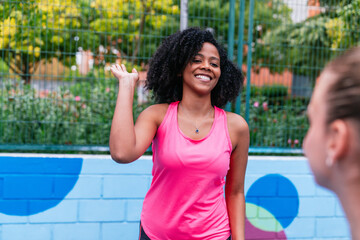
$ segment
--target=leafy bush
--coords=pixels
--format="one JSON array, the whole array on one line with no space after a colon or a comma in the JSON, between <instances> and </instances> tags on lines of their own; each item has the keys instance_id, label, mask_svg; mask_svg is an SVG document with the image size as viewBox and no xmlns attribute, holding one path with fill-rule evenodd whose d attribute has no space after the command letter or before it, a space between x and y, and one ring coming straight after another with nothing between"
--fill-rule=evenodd
<instances>
[{"instance_id":1,"label":"leafy bush","mask_svg":"<svg viewBox=\"0 0 360 240\"><path fill-rule=\"evenodd\" d=\"M109 134L118 91L116 80L104 78L96 81L92 80L80 82L63 88L57 91L36 91L28 85L23 85L20 81L4 83L3 90L0 94L1 117L0 122L0 143L7 144L84 145L108 145ZM250 101L250 110L249 121L251 146L272 147L300 147L308 127L305 111L309 99L301 98L289 98L286 87L282 86L251 87L252 95ZM150 104L138 106L135 95L133 107L134 119L136 119L140 112ZM245 112L245 104L242 104L241 113ZM243 102L246 94L242 94Z\"/></svg>"},{"instance_id":2,"label":"leafy bush","mask_svg":"<svg viewBox=\"0 0 360 240\"><path fill-rule=\"evenodd\" d=\"M305 135L308 128L308 124L306 114L306 109L309 99L303 98L291 98L287 96L287 91L280 90L278 95L275 95L277 87L272 87L254 88L250 101L249 121L250 133L250 145L254 147L271 147L294 148L300 148L302 144Z\"/></svg>"},{"instance_id":3,"label":"leafy bush","mask_svg":"<svg viewBox=\"0 0 360 240\"><path fill-rule=\"evenodd\" d=\"M284 100L287 98L288 94L288 89L286 86L280 85L267 85L259 87L255 86L251 86L251 98L256 97L262 96L266 98L267 99L267 103L271 105L282 105L284 104Z\"/></svg>"},{"instance_id":4,"label":"leafy bush","mask_svg":"<svg viewBox=\"0 0 360 240\"><path fill-rule=\"evenodd\" d=\"M280 85L266 85L259 87L255 86L251 86L251 96L257 96L262 95L270 98L273 97L285 97L288 95L288 91L286 86Z\"/></svg>"},{"instance_id":5,"label":"leafy bush","mask_svg":"<svg viewBox=\"0 0 360 240\"><path fill-rule=\"evenodd\" d=\"M117 93L117 82L113 80L105 80L96 82L81 82L66 88L62 88L58 91L37 91L28 85L24 85L20 82L9 82L5 83L5 90L0 93L1 116L0 121L1 136L0 143L15 144L44 144L51 145L55 144L82 145L108 145L109 134L113 113L115 108ZM147 105L137 106L136 95L134 101L134 119Z\"/></svg>"}]
</instances>

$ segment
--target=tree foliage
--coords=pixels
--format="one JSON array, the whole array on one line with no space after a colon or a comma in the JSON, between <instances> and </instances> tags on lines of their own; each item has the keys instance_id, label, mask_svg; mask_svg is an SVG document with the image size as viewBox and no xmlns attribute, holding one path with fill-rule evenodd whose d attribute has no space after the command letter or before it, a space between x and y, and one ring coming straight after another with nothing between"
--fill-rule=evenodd
<instances>
[{"instance_id":1,"label":"tree foliage","mask_svg":"<svg viewBox=\"0 0 360 240\"><path fill-rule=\"evenodd\" d=\"M96 0L91 3L91 7L95 10L95 19L90 24L90 29L98 33L101 42L107 49L121 57L132 60L133 63L140 59L144 61L149 58L161 41L161 38L156 37L170 34L178 30L178 22L179 6L174 1L150 0Z\"/></svg>"},{"instance_id":2,"label":"tree foliage","mask_svg":"<svg viewBox=\"0 0 360 240\"><path fill-rule=\"evenodd\" d=\"M140 50L140 44L147 44L142 55L149 56L159 42L159 40L147 43L145 41L150 39L151 34L162 34L166 24L172 23L176 26L173 15L179 13L179 7L171 1L149 0L94 0L90 1L56 0L31 0L21 2L7 1L0 4L0 56L13 72L19 75L27 84L42 59L50 61L54 56L69 66L75 64L75 54L79 49L90 50L100 58L99 62L114 61L117 57L136 59Z\"/></svg>"},{"instance_id":3,"label":"tree foliage","mask_svg":"<svg viewBox=\"0 0 360 240\"><path fill-rule=\"evenodd\" d=\"M261 66L268 66L272 72L281 72L285 69L290 69L294 74L305 75L315 79L329 60L343 50L351 47L360 44L360 36L358 30L360 26L360 0L348 1L343 1L339 1L337 6L327 7L325 12L307 19L302 22L291 24L283 23L278 27L272 31L268 31L256 45L256 49L257 63ZM323 1L322 3L327 5L336 1Z\"/></svg>"},{"instance_id":4,"label":"tree foliage","mask_svg":"<svg viewBox=\"0 0 360 240\"><path fill-rule=\"evenodd\" d=\"M145 67L149 59L161 42L163 38L179 30L180 1L170 0L80 0L46 0L12 1L8 0L0 2L0 56L10 69L28 83L42 60L51 61L54 57L67 66L76 65L75 55L79 49L90 50L94 55L95 63L102 67L109 63L113 63L117 59L121 59L122 63L136 64L138 68ZM223 0L194 0L189 2L189 26L209 27L213 29L217 38L226 46L228 40L229 14L230 9L229 1ZM273 29L283 21L290 22L290 9L280 0L263 0L255 1L254 28L254 38L260 38L269 30ZM240 3L235 4L235 36L242 34L247 35L250 8L246 7L245 13L245 33L238 33L240 13ZM237 47L237 41L235 41L235 52ZM248 7L250 1L245 1Z\"/></svg>"},{"instance_id":5,"label":"tree foliage","mask_svg":"<svg viewBox=\"0 0 360 240\"><path fill-rule=\"evenodd\" d=\"M285 4L283 0L262 0L254 1L254 13L250 16L249 0L245 0L244 25L244 32L239 32L239 21L241 12L240 11L240 2L235 3L235 24L234 28L235 32L235 36L240 37L240 35L244 35L244 40L247 41L249 26L249 17L251 17L253 21L253 26L252 30L253 35L253 39L259 39L268 31L277 27L283 22L291 23L291 9ZM228 18L230 10L230 1L224 0L210 0L206 1L200 0L189 1L189 26L204 26L212 28L218 40L226 46L228 40L229 20ZM236 52L238 47L238 43L235 38L234 52Z\"/></svg>"},{"instance_id":6,"label":"tree foliage","mask_svg":"<svg viewBox=\"0 0 360 240\"><path fill-rule=\"evenodd\" d=\"M77 33L73 29L82 29L82 23L81 19L82 13L82 9L77 2L69 0L48 0L46 4L40 0L30 0L32 1L15 2L11 1L0 4L0 20L0 56L10 69L20 76L26 83L30 82L31 76L35 71L41 59L52 59L53 57L69 59L69 56L63 53L70 53L76 51L76 45L74 38ZM93 38L88 36L88 42Z\"/></svg>"}]
</instances>

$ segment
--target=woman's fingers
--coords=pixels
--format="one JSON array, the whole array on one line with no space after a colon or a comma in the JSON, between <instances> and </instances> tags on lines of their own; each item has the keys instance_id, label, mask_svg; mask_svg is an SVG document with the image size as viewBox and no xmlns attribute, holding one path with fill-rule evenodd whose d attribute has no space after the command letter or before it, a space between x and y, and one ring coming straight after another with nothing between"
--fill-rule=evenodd
<instances>
[{"instance_id":1,"label":"woman's fingers","mask_svg":"<svg viewBox=\"0 0 360 240\"><path fill-rule=\"evenodd\" d=\"M126 66L124 64L118 65L120 64L115 64L113 65L114 69L115 69L120 72L123 72L128 73L126 69Z\"/></svg>"},{"instance_id":2,"label":"woman's fingers","mask_svg":"<svg viewBox=\"0 0 360 240\"><path fill-rule=\"evenodd\" d=\"M113 74L117 71L117 68L115 64L111 66L110 69Z\"/></svg>"},{"instance_id":3,"label":"woman's fingers","mask_svg":"<svg viewBox=\"0 0 360 240\"><path fill-rule=\"evenodd\" d=\"M139 76L137 71L134 67L130 73L128 71L127 73L126 67L124 64L118 65L120 64L115 64L111 66L110 69L112 73L118 80L123 79L124 79L128 78L129 80L131 79L136 82L139 78Z\"/></svg>"},{"instance_id":4,"label":"woman's fingers","mask_svg":"<svg viewBox=\"0 0 360 240\"><path fill-rule=\"evenodd\" d=\"M124 64L121 64L121 67L124 72L127 72L126 68Z\"/></svg>"},{"instance_id":5,"label":"woman's fingers","mask_svg":"<svg viewBox=\"0 0 360 240\"><path fill-rule=\"evenodd\" d=\"M118 64L116 64L116 67L118 71L123 71L121 66Z\"/></svg>"}]
</instances>

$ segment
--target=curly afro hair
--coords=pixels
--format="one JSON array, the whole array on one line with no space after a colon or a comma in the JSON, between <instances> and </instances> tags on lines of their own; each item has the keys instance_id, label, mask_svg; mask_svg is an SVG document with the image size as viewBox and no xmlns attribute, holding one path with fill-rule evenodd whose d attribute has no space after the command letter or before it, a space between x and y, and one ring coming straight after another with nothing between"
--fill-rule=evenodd
<instances>
[{"instance_id":1,"label":"curly afro hair","mask_svg":"<svg viewBox=\"0 0 360 240\"><path fill-rule=\"evenodd\" d=\"M244 77L240 69L228 59L226 52L217 42L210 31L199 29L201 28L190 28L171 35L164 40L151 59L147 76L146 85L147 89L152 90L156 103L170 103L176 101L180 101L182 98L182 74L186 66L202 48L203 43L207 42L213 44L218 50L220 58L220 63L221 75L217 84L211 93L211 101L213 106L224 107L227 102L235 99L243 86Z\"/></svg>"}]
</instances>

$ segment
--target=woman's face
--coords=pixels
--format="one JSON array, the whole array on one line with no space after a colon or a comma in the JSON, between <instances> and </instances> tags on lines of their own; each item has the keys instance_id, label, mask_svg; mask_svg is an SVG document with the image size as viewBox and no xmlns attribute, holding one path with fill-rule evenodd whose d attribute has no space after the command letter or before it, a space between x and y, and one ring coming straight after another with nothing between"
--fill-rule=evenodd
<instances>
[{"instance_id":1,"label":"woman's face","mask_svg":"<svg viewBox=\"0 0 360 240\"><path fill-rule=\"evenodd\" d=\"M330 82L333 76L331 72L325 70L321 75L319 80L315 88L309 105L307 111L310 126L307 133L303 143L303 147L305 155L308 159L310 166L314 174L316 182L320 185L329 188L329 169L326 165L326 158L330 156L327 155L327 151L326 116L326 108L325 95L328 88L329 80Z\"/></svg>"},{"instance_id":2,"label":"woman's face","mask_svg":"<svg viewBox=\"0 0 360 240\"><path fill-rule=\"evenodd\" d=\"M186 66L183 72L183 91L187 91L187 89L191 89L199 94L206 94L210 93L212 89L216 86L221 74L220 65L220 57L217 48L213 44L205 42L202 47L202 48Z\"/></svg>"}]
</instances>

